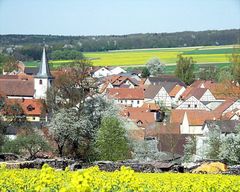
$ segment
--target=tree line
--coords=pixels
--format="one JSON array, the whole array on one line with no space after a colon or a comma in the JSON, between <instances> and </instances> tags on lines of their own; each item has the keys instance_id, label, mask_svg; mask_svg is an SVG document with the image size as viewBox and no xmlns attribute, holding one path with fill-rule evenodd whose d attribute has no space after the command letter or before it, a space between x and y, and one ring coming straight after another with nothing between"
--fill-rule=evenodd
<instances>
[{"instance_id":1,"label":"tree line","mask_svg":"<svg viewBox=\"0 0 240 192\"><path fill-rule=\"evenodd\" d=\"M41 46L44 39L47 44L51 46L53 50L58 50L64 48L69 48L74 49L78 51L84 52L105 51L112 50L131 49L154 48L180 47L189 46L198 46L217 45L221 45L234 44L238 41L239 37L239 29L231 29L229 30L215 30L201 31L197 32L189 31L170 33L151 33L141 34L120 35L98 36L68 36L46 35L0 35L0 43L2 47L16 46L19 48L31 45L37 46Z\"/></svg>"}]
</instances>

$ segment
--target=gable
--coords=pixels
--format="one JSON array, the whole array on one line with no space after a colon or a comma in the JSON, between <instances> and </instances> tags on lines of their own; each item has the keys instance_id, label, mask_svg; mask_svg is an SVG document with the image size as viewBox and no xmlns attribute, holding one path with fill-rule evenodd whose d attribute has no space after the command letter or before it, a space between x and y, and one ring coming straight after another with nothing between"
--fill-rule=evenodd
<instances>
[{"instance_id":1,"label":"gable","mask_svg":"<svg viewBox=\"0 0 240 192\"><path fill-rule=\"evenodd\" d=\"M209 89L207 89L200 99L200 101L211 101L216 100L212 93L211 93Z\"/></svg>"},{"instance_id":2,"label":"gable","mask_svg":"<svg viewBox=\"0 0 240 192\"><path fill-rule=\"evenodd\" d=\"M176 109L193 109L200 110L198 109L210 111L207 106L206 106L200 101L193 96L192 96L186 100L179 105Z\"/></svg>"}]
</instances>

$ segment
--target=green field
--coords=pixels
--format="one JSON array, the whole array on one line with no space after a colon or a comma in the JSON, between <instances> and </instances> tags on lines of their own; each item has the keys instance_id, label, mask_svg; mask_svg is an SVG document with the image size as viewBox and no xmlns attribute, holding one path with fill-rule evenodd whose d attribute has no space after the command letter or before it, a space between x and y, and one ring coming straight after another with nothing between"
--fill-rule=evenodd
<instances>
[{"instance_id":1,"label":"green field","mask_svg":"<svg viewBox=\"0 0 240 192\"><path fill-rule=\"evenodd\" d=\"M129 50L125 50L102 52L92 52L84 53L85 57L91 59L94 66L108 66L137 67L144 66L147 62L147 61L153 57L157 57L166 64L166 72L170 73L175 70L175 66L177 58L177 55L182 54L188 57L193 57L197 64L197 65L208 64L221 65L218 67L226 66L229 62L229 57L233 50L233 45L228 45L226 46L208 46L194 47L172 48L146 49ZM59 60L57 61L51 61L49 62L52 68L56 68L65 65L73 60ZM26 66L37 66L39 62L35 61L30 62L26 62Z\"/></svg>"}]
</instances>

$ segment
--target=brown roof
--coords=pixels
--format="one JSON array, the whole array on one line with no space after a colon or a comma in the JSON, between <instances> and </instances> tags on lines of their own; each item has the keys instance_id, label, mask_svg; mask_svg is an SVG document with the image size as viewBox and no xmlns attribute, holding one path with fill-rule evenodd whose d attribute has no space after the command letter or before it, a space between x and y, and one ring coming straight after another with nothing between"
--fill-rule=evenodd
<instances>
[{"instance_id":1,"label":"brown roof","mask_svg":"<svg viewBox=\"0 0 240 192\"><path fill-rule=\"evenodd\" d=\"M193 96L197 99L199 100L204 94L208 89L206 88L200 88L190 87L189 89L182 94L182 99L187 99L191 97L192 96Z\"/></svg>"},{"instance_id":2,"label":"brown roof","mask_svg":"<svg viewBox=\"0 0 240 192\"><path fill-rule=\"evenodd\" d=\"M8 96L33 96L34 94L34 81L32 80L28 80L10 79L0 79L0 92L1 92Z\"/></svg>"},{"instance_id":3,"label":"brown roof","mask_svg":"<svg viewBox=\"0 0 240 192\"><path fill-rule=\"evenodd\" d=\"M150 99L154 98L161 89L162 87L162 85L149 85L146 89L144 95L145 98L152 98Z\"/></svg>"},{"instance_id":4,"label":"brown roof","mask_svg":"<svg viewBox=\"0 0 240 192\"><path fill-rule=\"evenodd\" d=\"M205 120L211 120L220 119L221 115L220 113L216 113L212 111L198 110L182 110L176 109L171 111L170 122L173 123L177 123L181 124L183 122L184 114L186 113L188 118L189 124L190 125L203 125Z\"/></svg>"},{"instance_id":5,"label":"brown roof","mask_svg":"<svg viewBox=\"0 0 240 192\"><path fill-rule=\"evenodd\" d=\"M144 90L141 88L109 88L107 91L108 95L111 97L118 99L135 100L143 100L144 98Z\"/></svg>"},{"instance_id":6,"label":"brown roof","mask_svg":"<svg viewBox=\"0 0 240 192\"><path fill-rule=\"evenodd\" d=\"M156 122L154 123L149 126L148 125L145 131L146 135L144 136L149 137L156 137L160 134L180 134L180 124L178 123L167 123L165 124L161 122Z\"/></svg>"},{"instance_id":7,"label":"brown roof","mask_svg":"<svg viewBox=\"0 0 240 192\"><path fill-rule=\"evenodd\" d=\"M191 85L191 87L197 88L201 88L203 84L204 88L209 88L214 84L215 84L213 81L209 80L195 80Z\"/></svg>"},{"instance_id":8,"label":"brown roof","mask_svg":"<svg viewBox=\"0 0 240 192\"><path fill-rule=\"evenodd\" d=\"M184 87L177 84L169 93L169 94L171 97L175 97L178 92Z\"/></svg>"}]
</instances>

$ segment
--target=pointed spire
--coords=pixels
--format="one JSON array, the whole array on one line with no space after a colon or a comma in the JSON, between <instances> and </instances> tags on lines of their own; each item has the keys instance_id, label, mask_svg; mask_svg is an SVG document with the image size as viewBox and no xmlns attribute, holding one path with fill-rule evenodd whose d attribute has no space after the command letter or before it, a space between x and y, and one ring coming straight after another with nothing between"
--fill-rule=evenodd
<instances>
[{"instance_id":1,"label":"pointed spire","mask_svg":"<svg viewBox=\"0 0 240 192\"><path fill-rule=\"evenodd\" d=\"M39 68L39 72L37 73L37 77L41 77L45 78L52 77L52 75L51 75L49 67L47 58L45 45L44 44L42 56L42 60Z\"/></svg>"}]
</instances>

